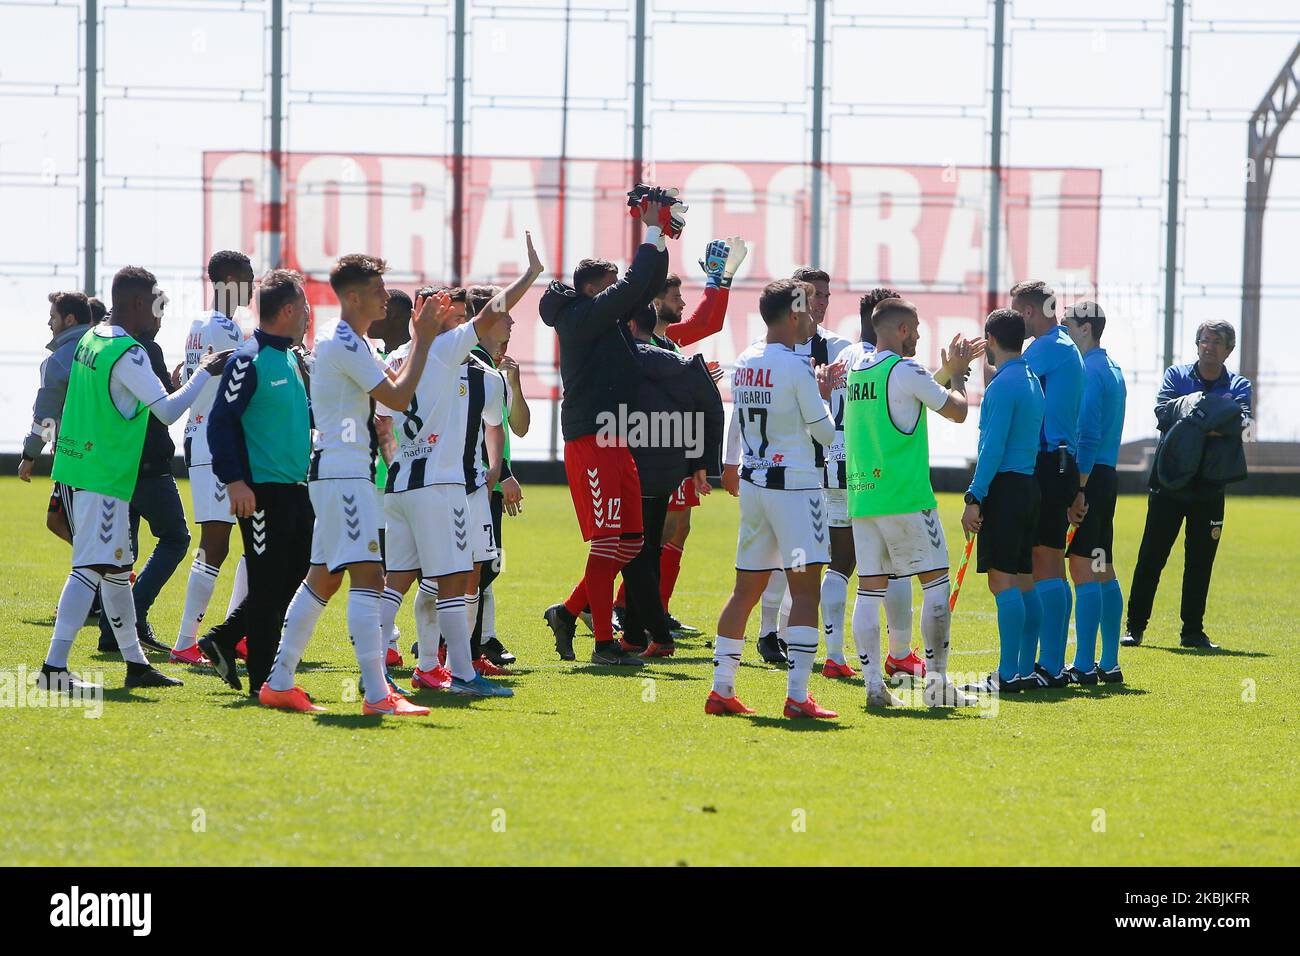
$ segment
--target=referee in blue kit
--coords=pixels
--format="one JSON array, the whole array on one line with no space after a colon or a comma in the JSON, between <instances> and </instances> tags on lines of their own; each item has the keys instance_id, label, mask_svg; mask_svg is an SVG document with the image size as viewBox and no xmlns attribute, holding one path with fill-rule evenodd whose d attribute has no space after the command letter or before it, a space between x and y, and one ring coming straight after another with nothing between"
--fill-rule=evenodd
<instances>
[{"instance_id":1,"label":"referee in blue kit","mask_svg":"<svg viewBox=\"0 0 1300 956\"><path fill-rule=\"evenodd\" d=\"M1075 585L1076 651L1074 663L1066 672L1072 682L1088 685L1123 682L1118 656L1123 598L1113 565L1114 518L1118 491L1116 468L1126 409L1126 386L1122 371L1099 344L1106 325L1106 315L1097 303L1084 300L1065 309L1063 325L1084 358L1085 382L1079 420L1078 464L1080 488L1070 515L1077 529L1068 549L1069 572ZM1095 659L1098 629L1101 633L1101 659Z\"/></svg>"}]
</instances>

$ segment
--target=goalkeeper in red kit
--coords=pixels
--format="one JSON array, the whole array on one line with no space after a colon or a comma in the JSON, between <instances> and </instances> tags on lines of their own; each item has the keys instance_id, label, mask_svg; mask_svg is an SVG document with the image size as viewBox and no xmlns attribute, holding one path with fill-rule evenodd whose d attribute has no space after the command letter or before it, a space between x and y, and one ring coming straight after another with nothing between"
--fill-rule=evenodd
<instances>
[{"instance_id":1,"label":"goalkeeper in red kit","mask_svg":"<svg viewBox=\"0 0 1300 956\"><path fill-rule=\"evenodd\" d=\"M657 322L652 338L653 344L675 352L720 332L724 324L732 280L749 252L743 237L710 240L699 263L706 276L706 284L702 297L687 319L682 319L687 304L681 293L682 281L678 275L670 273L653 301ZM659 588L669 630L680 636L698 634L698 629L683 624L672 615L669 606L681 565L685 543L691 529L690 510L699 506L700 500L692 480L687 478L670 499L662 534L659 568ZM631 650L643 643L642 635L631 635L624 633L624 650ZM621 623L624 593L621 586L615 604L615 618ZM716 382L721 375L716 363L711 363L710 367Z\"/></svg>"},{"instance_id":2,"label":"goalkeeper in red kit","mask_svg":"<svg viewBox=\"0 0 1300 956\"><path fill-rule=\"evenodd\" d=\"M624 421L633 409L641 374L634 344L624 321L633 313L648 306L662 287L668 271L667 239L680 236L686 207L676 200L676 191L638 187L629 194L629 204L646 227L645 239L622 278L608 260L584 259L575 268L572 287L553 280L538 306L541 319L558 333L562 389L561 418L566 473L580 528L589 547L584 576L565 601L547 608L543 617L555 636L557 654L564 660L574 660L573 639L577 615L590 605L596 644L591 663L641 668L643 661L622 649L613 637L612 614L615 578L622 566L638 554L644 544L639 475L623 435L609 436L612 422Z\"/></svg>"}]
</instances>

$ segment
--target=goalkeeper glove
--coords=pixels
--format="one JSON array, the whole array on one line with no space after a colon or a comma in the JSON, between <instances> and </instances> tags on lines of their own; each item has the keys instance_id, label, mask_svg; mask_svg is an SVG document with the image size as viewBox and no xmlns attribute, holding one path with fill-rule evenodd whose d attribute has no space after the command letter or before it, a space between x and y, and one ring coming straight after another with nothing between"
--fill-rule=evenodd
<instances>
[{"instance_id":1,"label":"goalkeeper glove","mask_svg":"<svg viewBox=\"0 0 1300 956\"><path fill-rule=\"evenodd\" d=\"M725 240L716 239L707 244L705 256L698 261L707 278L705 287L712 288L721 287L728 255L730 250Z\"/></svg>"},{"instance_id":2,"label":"goalkeeper glove","mask_svg":"<svg viewBox=\"0 0 1300 956\"><path fill-rule=\"evenodd\" d=\"M722 288L729 288L736 273L748 254L748 247L744 239L738 236L728 239L728 253L721 283Z\"/></svg>"}]
</instances>

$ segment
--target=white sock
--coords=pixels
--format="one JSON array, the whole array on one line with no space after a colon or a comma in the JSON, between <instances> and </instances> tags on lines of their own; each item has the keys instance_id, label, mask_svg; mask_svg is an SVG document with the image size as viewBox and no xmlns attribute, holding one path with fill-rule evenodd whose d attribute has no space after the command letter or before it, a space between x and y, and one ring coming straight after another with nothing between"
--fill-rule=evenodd
<instances>
[{"instance_id":1,"label":"white sock","mask_svg":"<svg viewBox=\"0 0 1300 956\"><path fill-rule=\"evenodd\" d=\"M366 588L350 587L347 605L347 621L364 686L365 699L372 704L385 700L390 692L387 684L380 617L381 592Z\"/></svg>"},{"instance_id":2,"label":"white sock","mask_svg":"<svg viewBox=\"0 0 1300 956\"><path fill-rule=\"evenodd\" d=\"M137 620L132 595L129 570L103 575L100 586L101 601L105 611L109 616L109 622L124 660L140 664L148 663L139 642L136 627Z\"/></svg>"},{"instance_id":3,"label":"white sock","mask_svg":"<svg viewBox=\"0 0 1300 956\"><path fill-rule=\"evenodd\" d=\"M943 677L946 673L950 635L951 612L949 606L949 577L946 573L933 581L923 585L923 602L921 616L921 628L925 649L928 676Z\"/></svg>"},{"instance_id":4,"label":"white sock","mask_svg":"<svg viewBox=\"0 0 1300 956\"><path fill-rule=\"evenodd\" d=\"M852 631L862 671L865 686L870 690L883 686L880 651L880 632L879 611L885 597L885 591L858 588L852 620Z\"/></svg>"},{"instance_id":5,"label":"white sock","mask_svg":"<svg viewBox=\"0 0 1300 956\"><path fill-rule=\"evenodd\" d=\"M471 636L476 625L480 598L477 592L465 597L467 623Z\"/></svg>"},{"instance_id":6,"label":"white sock","mask_svg":"<svg viewBox=\"0 0 1300 956\"><path fill-rule=\"evenodd\" d=\"M296 669L299 664L326 604L305 582L300 584L287 609L281 638L268 683L273 691L287 691L295 686Z\"/></svg>"},{"instance_id":7,"label":"white sock","mask_svg":"<svg viewBox=\"0 0 1300 956\"><path fill-rule=\"evenodd\" d=\"M775 571L770 574L769 581L762 595L760 606L760 636L779 631L780 627L779 617L783 600L786 590L785 576L783 571Z\"/></svg>"},{"instance_id":8,"label":"white sock","mask_svg":"<svg viewBox=\"0 0 1300 956\"><path fill-rule=\"evenodd\" d=\"M73 568L69 574L59 599L54 630L45 663L54 668L66 668L72 644L79 630L84 624L101 581L101 574L89 568Z\"/></svg>"},{"instance_id":9,"label":"white sock","mask_svg":"<svg viewBox=\"0 0 1300 956\"><path fill-rule=\"evenodd\" d=\"M786 629L787 651L790 662L787 681L787 696L797 702L806 701L808 694L808 684L818 647L818 634L816 626L791 626Z\"/></svg>"},{"instance_id":10,"label":"white sock","mask_svg":"<svg viewBox=\"0 0 1300 956\"><path fill-rule=\"evenodd\" d=\"M888 629L889 654L897 660L905 659L911 652L912 626L912 582L910 577L889 579L884 595L885 612Z\"/></svg>"},{"instance_id":11,"label":"white sock","mask_svg":"<svg viewBox=\"0 0 1300 956\"><path fill-rule=\"evenodd\" d=\"M210 565L198 558L195 558L188 578L184 608L174 649L181 652L195 645L199 627L207 611L216 583L220 567Z\"/></svg>"},{"instance_id":12,"label":"white sock","mask_svg":"<svg viewBox=\"0 0 1300 956\"><path fill-rule=\"evenodd\" d=\"M483 606L483 623L481 636L484 642L496 637L495 616L495 604L493 586L489 585L484 591L482 596Z\"/></svg>"},{"instance_id":13,"label":"white sock","mask_svg":"<svg viewBox=\"0 0 1300 956\"><path fill-rule=\"evenodd\" d=\"M731 698L735 693L735 676L739 665L744 644L744 640L717 636L714 645L713 663L714 667L713 691L724 697Z\"/></svg>"},{"instance_id":14,"label":"white sock","mask_svg":"<svg viewBox=\"0 0 1300 956\"><path fill-rule=\"evenodd\" d=\"M386 587L382 593L381 616L381 627L385 648L398 648L400 632L396 627L396 618L401 606L404 596L401 592L395 589Z\"/></svg>"},{"instance_id":15,"label":"white sock","mask_svg":"<svg viewBox=\"0 0 1300 956\"><path fill-rule=\"evenodd\" d=\"M419 585L414 608L416 621L418 650L418 666L421 671L428 673L439 665L438 652L440 641L440 625L438 607L438 587L436 581L429 579L422 579Z\"/></svg>"},{"instance_id":16,"label":"white sock","mask_svg":"<svg viewBox=\"0 0 1300 956\"><path fill-rule=\"evenodd\" d=\"M447 647L447 663L453 678L465 681L471 681L477 676L472 664L470 653L470 632L465 611L466 598L463 594L453 597L438 600L437 605L442 635ZM422 638L421 643L422 654L424 647ZM436 643L434 649L436 658Z\"/></svg>"},{"instance_id":17,"label":"white sock","mask_svg":"<svg viewBox=\"0 0 1300 956\"><path fill-rule=\"evenodd\" d=\"M789 627L789 618L792 605L792 598L788 589L784 593L779 610L779 630L782 640L789 641L785 634Z\"/></svg>"},{"instance_id":18,"label":"white sock","mask_svg":"<svg viewBox=\"0 0 1300 956\"><path fill-rule=\"evenodd\" d=\"M835 569L827 569L821 584L820 606L826 645L826 658L840 664L844 664L844 624L848 582L845 575Z\"/></svg>"},{"instance_id":19,"label":"white sock","mask_svg":"<svg viewBox=\"0 0 1300 956\"><path fill-rule=\"evenodd\" d=\"M242 555L236 567L233 587L227 611L227 618L242 604L248 593L248 581L246 560Z\"/></svg>"}]
</instances>

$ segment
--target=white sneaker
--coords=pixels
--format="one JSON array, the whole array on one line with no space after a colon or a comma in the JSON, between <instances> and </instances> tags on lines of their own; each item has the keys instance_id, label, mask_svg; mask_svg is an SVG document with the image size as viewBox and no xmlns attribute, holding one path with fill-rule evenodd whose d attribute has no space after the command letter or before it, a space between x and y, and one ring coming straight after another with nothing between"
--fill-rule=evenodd
<instances>
[{"instance_id":1,"label":"white sneaker","mask_svg":"<svg viewBox=\"0 0 1300 956\"><path fill-rule=\"evenodd\" d=\"M892 693L883 684L876 687L871 687L867 689L866 707L904 707L904 701Z\"/></svg>"},{"instance_id":2,"label":"white sneaker","mask_svg":"<svg viewBox=\"0 0 1300 956\"><path fill-rule=\"evenodd\" d=\"M944 676L928 677L923 694L923 701L927 707L969 707L978 706L978 700L962 692Z\"/></svg>"}]
</instances>

